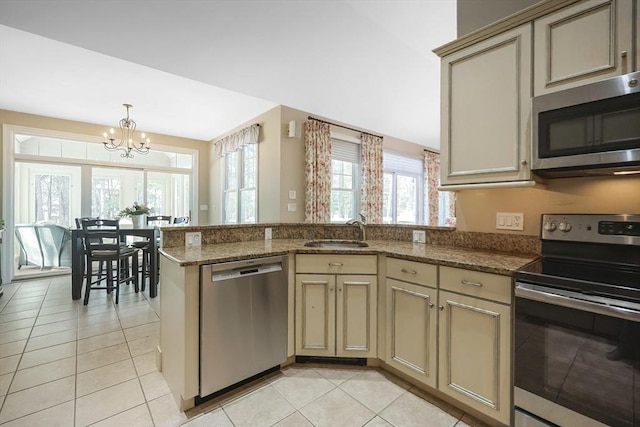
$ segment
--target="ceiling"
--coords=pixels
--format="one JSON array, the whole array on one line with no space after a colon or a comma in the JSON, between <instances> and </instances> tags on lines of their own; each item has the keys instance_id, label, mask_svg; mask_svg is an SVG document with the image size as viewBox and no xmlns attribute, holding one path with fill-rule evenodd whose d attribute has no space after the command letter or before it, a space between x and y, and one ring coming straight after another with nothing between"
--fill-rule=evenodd
<instances>
[{"instance_id":1,"label":"ceiling","mask_svg":"<svg viewBox=\"0 0 640 427\"><path fill-rule=\"evenodd\" d=\"M439 58L430 50L455 38L456 0L136 0L89 1L85 0L0 0L0 108L111 126L124 116L123 102L135 105L130 115L144 131L204 140L210 140L280 104L364 129L439 149Z\"/></svg>"}]
</instances>

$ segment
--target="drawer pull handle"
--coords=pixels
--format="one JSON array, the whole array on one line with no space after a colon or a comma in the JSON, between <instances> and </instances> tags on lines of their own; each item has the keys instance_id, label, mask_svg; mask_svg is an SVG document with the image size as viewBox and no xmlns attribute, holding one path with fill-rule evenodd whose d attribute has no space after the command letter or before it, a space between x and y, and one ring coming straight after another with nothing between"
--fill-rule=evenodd
<instances>
[{"instance_id":1,"label":"drawer pull handle","mask_svg":"<svg viewBox=\"0 0 640 427\"><path fill-rule=\"evenodd\" d=\"M405 268L402 268L401 271L402 272L404 273L416 275L418 273L414 270L409 269Z\"/></svg>"},{"instance_id":2,"label":"drawer pull handle","mask_svg":"<svg viewBox=\"0 0 640 427\"><path fill-rule=\"evenodd\" d=\"M481 287L483 286L482 283L477 282L473 282L466 280L462 279L464 280L461 280L461 284L466 285L468 285L477 287Z\"/></svg>"},{"instance_id":3,"label":"drawer pull handle","mask_svg":"<svg viewBox=\"0 0 640 427\"><path fill-rule=\"evenodd\" d=\"M331 262L327 264L330 266L343 266L343 263L335 262Z\"/></svg>"}]
</instances>

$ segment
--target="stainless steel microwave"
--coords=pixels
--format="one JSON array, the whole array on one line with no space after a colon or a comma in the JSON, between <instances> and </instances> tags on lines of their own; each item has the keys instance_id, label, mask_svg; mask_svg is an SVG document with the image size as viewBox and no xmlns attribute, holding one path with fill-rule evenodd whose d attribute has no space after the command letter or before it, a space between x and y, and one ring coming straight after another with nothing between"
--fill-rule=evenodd
<instances>
[{"instance_id":1,"label":"stainless steel microwave","mask_svg":"<svg viewBox=\"0 0 640 427\"><path fill-rule=\"evenodd\" d=\"M532 171L544 178L600 175L640 172L640 71L594 83L535 97L532 103L532 128L533 134Z\"/></svg>"}]
</instances>

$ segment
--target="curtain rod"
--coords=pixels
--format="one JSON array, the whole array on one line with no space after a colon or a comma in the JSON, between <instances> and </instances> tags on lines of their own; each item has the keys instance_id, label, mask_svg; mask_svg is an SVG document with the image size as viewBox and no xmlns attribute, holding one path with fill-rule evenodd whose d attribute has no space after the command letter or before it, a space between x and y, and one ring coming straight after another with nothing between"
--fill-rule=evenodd
<instances>
[{"instance_id":1,"label":"curtain rod","mask_svg":"<svg viewBox=\"0 0 640 427\"><path fill-rule=\"evenodd\" d=\"M308 116L309 121L310 120L314 120L323 123L353 131L368 134L383 139L383 136L378 135L367 132L353 128L341 125L327 121L315 118L316 117Z\"/></svg>"},{"instance_id":2,"label":"curtain rod","mask_svg":"<svg viewBox=\"0 0 640 427\"><path fill-rule=\"evenodd\" d=\"M423 149L423 151L429 152L437 154L440 154L440 152L434 150L428 149Z\"/></svg>"}]
</instances>

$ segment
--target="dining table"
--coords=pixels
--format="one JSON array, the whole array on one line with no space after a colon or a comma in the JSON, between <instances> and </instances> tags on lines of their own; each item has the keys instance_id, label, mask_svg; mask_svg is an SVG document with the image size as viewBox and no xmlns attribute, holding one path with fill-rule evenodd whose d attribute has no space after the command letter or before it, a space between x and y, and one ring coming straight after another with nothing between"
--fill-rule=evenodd
<instances>
[{"instance_id":1,"label":"dining table","mask_svg":"<svg viewBox=\"0 0 640 427\"><path fill-rule=\"evenodd\" d=\"M126 243L127 237L139 237L146 238L149 242L149 250L150 254L149 267L149 294L150 298L156 298L159 278L158 269L158 242L160 234L160 230L158 226L148 225L136 228L126 225L121 225L119 229L120 240ZM76 228L71 229L71 267L72 299L76 300L81 298L83 285L85 276L85 261L84 242L85 230Z\"/></svg>"}]
</instances>

